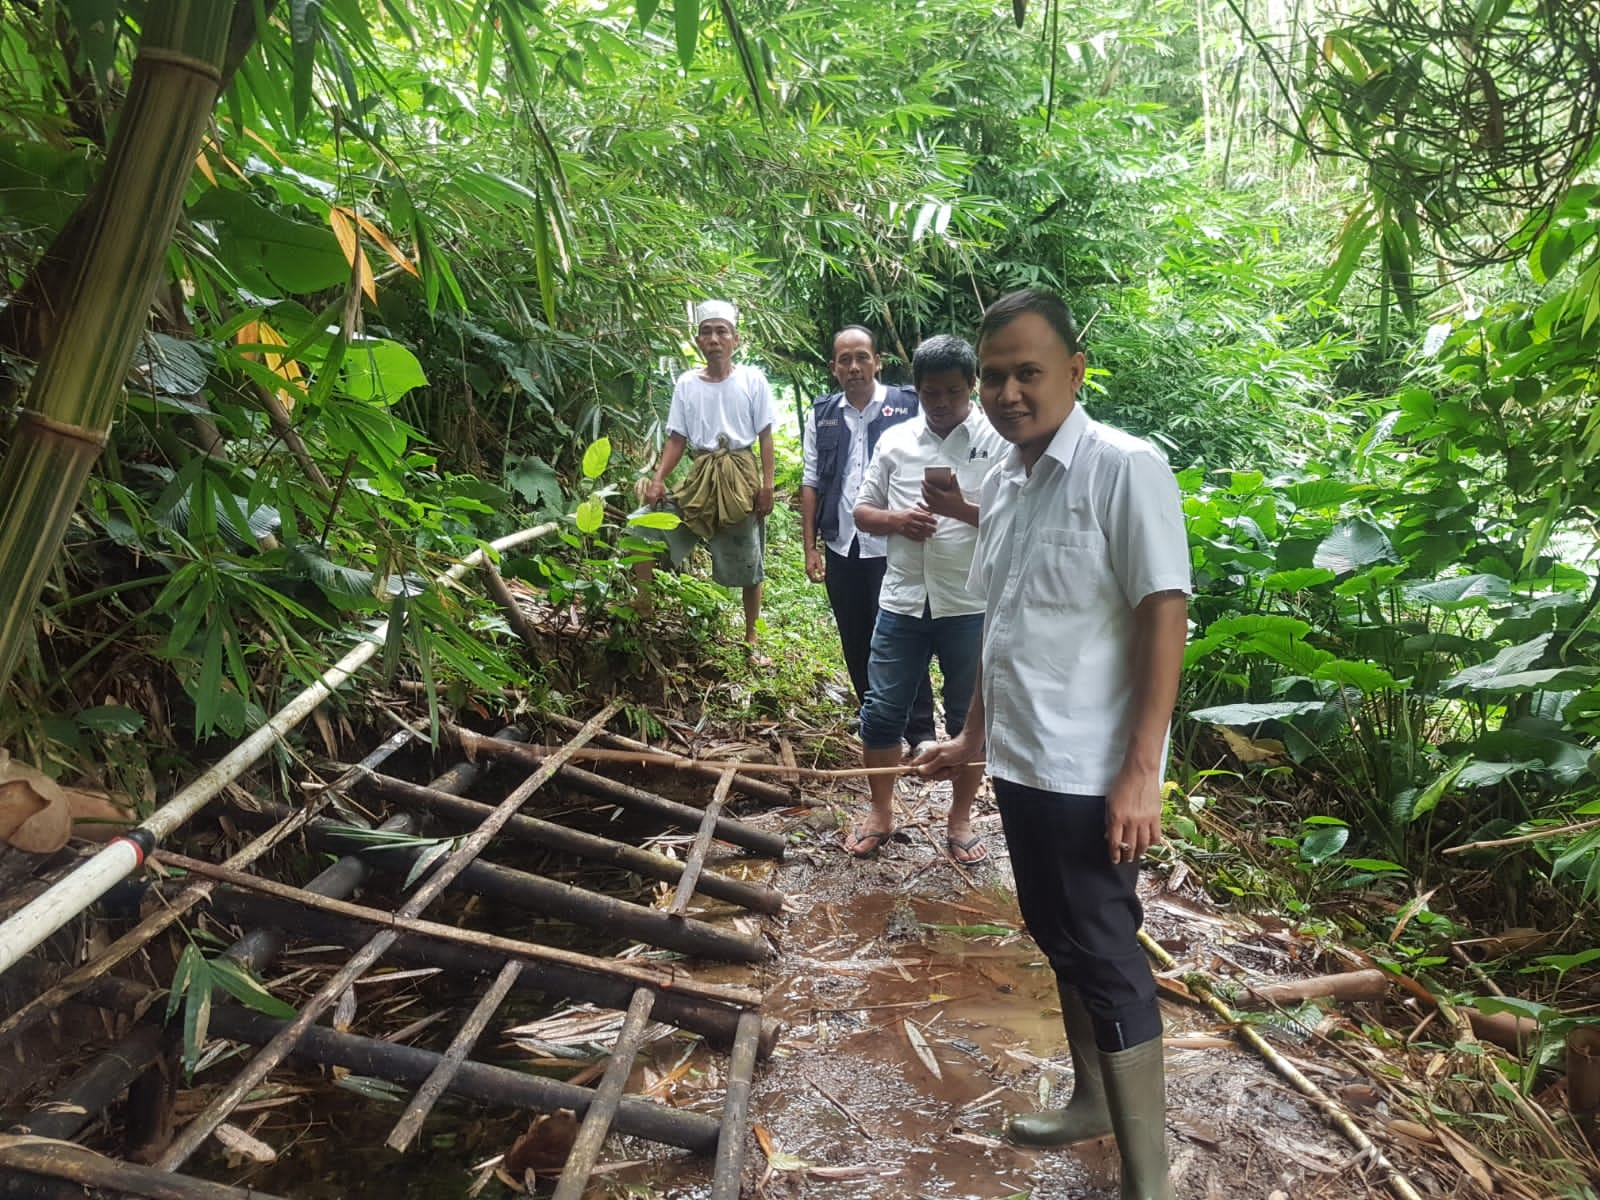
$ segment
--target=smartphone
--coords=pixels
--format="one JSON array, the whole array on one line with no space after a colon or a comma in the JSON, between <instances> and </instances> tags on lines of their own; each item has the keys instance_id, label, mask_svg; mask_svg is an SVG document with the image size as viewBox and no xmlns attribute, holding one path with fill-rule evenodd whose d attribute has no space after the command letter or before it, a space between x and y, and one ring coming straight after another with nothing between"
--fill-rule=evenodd
<instances>
[{"instance_id":1,"label":"smartphone","mask_svg":"<svg viewBox=\"0 0 1600 1200\"><path fill-rule=\"evenodd\" d=\"M952 468L940 466L930 466L925 468L924 476L925 481L937 487L944 488L951 486L954 482L954 472Z\"/></svg>"}]
</instances>

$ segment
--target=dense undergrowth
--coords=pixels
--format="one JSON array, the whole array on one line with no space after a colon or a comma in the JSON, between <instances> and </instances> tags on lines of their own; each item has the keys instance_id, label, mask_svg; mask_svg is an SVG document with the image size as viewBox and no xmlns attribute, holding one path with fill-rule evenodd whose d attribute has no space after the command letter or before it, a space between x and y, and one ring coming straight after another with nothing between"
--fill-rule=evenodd
<instances>
[{"instance_id":1,"label":"dense undergrowth","mask_svg":"<svg viewBox=\"0 0 1600 1200\"><path fill-rule=\"evenodd\" d=\"M753 670L730 632L731 598L695 575L661 576L654 618L634 611L632 482L656 445L673 375L692 359L684 305L714 293L742 304L743 357L763 365L783 397L780 492L796 490L795 409L830 387L822 366L830 330L860 320L878 330L892 378L922 335L971 331L984 302L1022 283L1061 288L1086 324L1091 412L1161 443L1180 474L1197 587L1170 791L1174 850L1220 899L1358 936L1393 967L1456 997L1480 986L1451 966L1465 937L1525 923L1559 935L1489 963L1511 989L1566 1010L1591 951L1600 879L1600 688L1596 362L1600 360L1600 196L1592 89L1572 67L1598 59L1591 5L1479 4L1472 39L1391 3L1296 6L1301 26L1248 27L1228 3L1061 4L1025 15L971 0L671 6L468 0L240 4L254 28L187 184L184 213L113 436L77 511L18 673L0 696L0 747L61 777L100 784L145 811L386 618L389 643L364 683L562 708L583 690L630 689L641 724L653 705L699 720L837 732L849 708L823 593L804 579L793 507L774 514L763 646L775 666ZM47 334L27 307L107 156L144 8L62 2L10 6L0 31L0 387L21 404ZM426 583L481 541L549 518L559 530L501 563L556 637L548 660L523 659L501 614L473 590Z\"/></svg>"}]
</instances>

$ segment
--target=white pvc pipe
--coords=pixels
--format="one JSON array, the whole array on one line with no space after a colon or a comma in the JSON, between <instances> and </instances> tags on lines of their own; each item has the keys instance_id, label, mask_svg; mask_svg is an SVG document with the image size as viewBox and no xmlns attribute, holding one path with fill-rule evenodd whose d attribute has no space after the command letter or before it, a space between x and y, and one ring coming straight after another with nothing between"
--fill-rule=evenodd
<instances>
[{"instance_id":1,"label":"white pvc pipe","mask_svg":"<svg viewBox=\"0 0 1600 1200\"><path fill-rule=\"evenodd\" d=\"M344 657L235 748L127 834L119 837L0 924L0 974L7 970L22 957L93 904L115 884L141 866L147 853L184 823L262 756L273 743L297 725L383 647L389 625L385 621ZM552 522L500 538L488 546L497 553L547 535L559 526ZM480 548L439 576L435 583L455 582L484 562L487 550Z\"/></svg>"}]
</instances>

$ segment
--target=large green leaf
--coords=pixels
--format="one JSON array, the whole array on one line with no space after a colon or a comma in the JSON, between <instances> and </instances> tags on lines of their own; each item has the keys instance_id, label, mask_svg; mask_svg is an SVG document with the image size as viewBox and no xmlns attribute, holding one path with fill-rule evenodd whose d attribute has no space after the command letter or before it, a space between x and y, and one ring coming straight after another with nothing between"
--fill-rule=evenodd
<instances>
[{"instance_id":1,"label":"large green leaf","mask_svg":"<svg viewBox=\"0 0 1600 1200\"><path fill-rule=\"evenodd\" d=\"M1330 534L1319 543L1313 557L1313 565L1343 575L1380 563L1397 563L1399 559L1387 534L1371 521L1363 518L1339 521Z\"/></svg>"},{"instance_id":2,"label":"large green leaf","mask_svg":"<svg viewBox=\"0 0 1600 1200\"><path fill-rule=\"evenodd\" d=\"M342 374L341 387L346 394L356 399L393 404L413 388L425 386L428 378L414 352L399 343L385 339L366 338L351 342L340 365Z\"/></svg>"},{"instance_id":3,"label":"large green leaf","mask_svg":"<svg viewBox=\"0 0 1600 1200\"><path fill-rule=\"evenodd\" d=\"M1490 574L1469 574L1449 577L1407 587L1406 594L1409 599L1449 610L1470 607L1482 607L1494 602L1508 599L1511 595L1510 585L1503 577Z\"/></svg>"},{"instance_id":4,"label":"large green leaf","mask_svg":"<svg viewBox=\"0 0 1600 1200\"><path fill-rule=\"evenodd\" d=\"M1190 718L1205 723L1238 727L1251 727L1273 720L1287 721L1297 716L1319 713L1330 707L1327 701L1281 701L1254 703L1238 703L1193 710L1188 714Z\"/></svg>"},{"instance_id":5,"label":"large green leaf","mask_svg":"<svg viewBox=\"0 0 1600 1200\"><path fill-rule=\"evenodd\" d=\"M1478 758L1497 761L1537 761L1541 765L1535 773L1549 784L1557 786L1571 786L1586 776L1594 751L1590 748L1560 738L1531 733L1516 729L1502 729L1481 735L1472 745L1472 754Z\"/></svg>"},{"instance_id":6,"label":"large green leaf","mask_svg":"<svg viewBox=\"0 0 1600 1200\"><path fill-rule=\"evenodd\" d=\"M270 209L243 192L222 188L210 189L189 209L192 220L209 224L215 230L218 256L245 286L264 296L311 293L344 285L349 281L350 269L329 226L293 220Z\"/></svg>"},{"instance_id":7,"label":"large green leaf","mask_svg":"<svg viewBox=\"0 0 1600 1200\"><path fill-rule=\"evenodd\" d=\"M1531 669L1545 654L1554 633L1546 633L1520 644L1504 648L1489 660L1464 669L1444 681L1442 689L1446 694L1492 688L1505 677L1515 676Z\"/></svg>"}]
</instances>

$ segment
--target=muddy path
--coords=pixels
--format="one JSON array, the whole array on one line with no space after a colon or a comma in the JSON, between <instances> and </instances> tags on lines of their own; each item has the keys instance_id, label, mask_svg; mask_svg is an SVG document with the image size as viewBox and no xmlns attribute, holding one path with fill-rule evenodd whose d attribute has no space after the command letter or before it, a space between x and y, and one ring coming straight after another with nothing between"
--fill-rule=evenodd
<instances>
[{"instance_id":1,"label":"muddy path","mask_svg":"<svg viewBox=\"0 0 1600 1200\"><path fill-rule=\"evenodd\" d=\"M835 813L767 814L788 829L795 847L771 880L788 895L791 910L772 924L781 955L756 975L730 971L725 978L757 983L788 1030L756 1080L746 1196L852 1200L886 1197L1001 1200L1117 1197L1116 1155L1110 1139L1054 1152L1016 1148L1002 1140L1008 1116L1065 1098L1071 1079L1052 974L1020 927L998 816L984 796L976 820L990 847L990 861L977 869L958 869L943 856L942 785L906 788L901 833L874 863L853 860L838 847ZM1177 1197L1278 1200L1384 1194L1355 1150L1265 1063L1230 1040L1208 1009L1163 1000L1168 1050L1169 1132ZM1147 930L1188 968L1261 954L1238 935L1246 931L1194 897L1168 892L1165 878L1152 869L1143 878ZM610 1194L680 1200L706 1195L710 1171L689 1160L655 1158L640 1145L641 1162L609 1177ZM667 1047L632 1082L677 1105L712 1104L719 1083L711 1060L679 1059ZM1319 1062L1314 1046L1286 1036L1282 1048L1335 1092L1358 1076L1335 1057ZM1433 1182L1423 1169L1412 1180L1425 1188ZM860 801L843 792L840 806Z\"/></svg>"}]
</instances>

